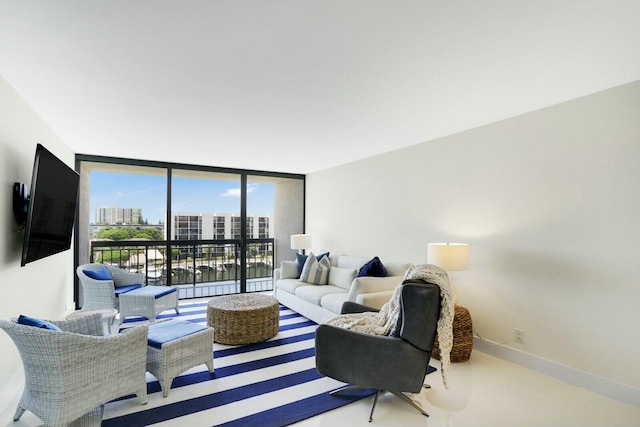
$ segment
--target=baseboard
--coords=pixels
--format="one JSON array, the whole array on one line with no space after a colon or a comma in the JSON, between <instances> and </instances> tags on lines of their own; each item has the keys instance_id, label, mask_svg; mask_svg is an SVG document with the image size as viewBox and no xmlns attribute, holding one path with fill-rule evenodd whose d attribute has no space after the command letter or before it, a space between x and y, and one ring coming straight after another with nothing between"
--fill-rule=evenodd
<instances>
[{"instance_id":1,"label":"baseboard","mask_svg":"<svg viewBox=\"0 0 640 427\"><path fill-rule=\"evenodd\" d=\"M474 337L474 349L487 354L513 363L533 370L571 384L611 398L636 407L640 407L640 389L623 384L553 361L546 359L503 345Z\"/></svg>"}]
</instances>

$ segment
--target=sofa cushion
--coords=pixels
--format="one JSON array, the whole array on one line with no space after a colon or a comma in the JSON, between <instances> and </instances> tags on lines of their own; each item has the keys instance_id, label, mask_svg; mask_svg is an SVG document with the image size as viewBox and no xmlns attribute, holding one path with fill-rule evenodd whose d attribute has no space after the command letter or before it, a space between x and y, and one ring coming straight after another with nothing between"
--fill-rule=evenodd
<instances>
[{"instance_id":1,"label":"sofa cushion","mask_svg":"<svg viewBox=\"0 0 640 427\"><path fill-rule=\"evenodd\" d=\"M113 279L106 266L105 266L94 269L90 269L82 270L83 273L87 276L95 280L113 280Z\"/></svg>"},{"instance_id":2,"label":"sofa cushion","mask_svg":"<svg viewBox=\"0 0 640 427\"><path fill-rule=\"evenodd\" d=\"M327 284L330 268L330 263L328 257L324 256L323 255L319 261L315 256L311 252L306 261L301 274L300 281L316 285L325 285Z\"/></svg>"},{"instance_id":3,"label":"sofa cushion","mask_svg":"<svg viewBox=\"0 0 640 427\"><path fill-rule=\"evenodd\" d=\"M354 268L349 268L331 267L329 274L328 284L338 286L347 290L349 290L353 281L357 274L357 270Z\"/></svg>"},{"instance_id":4,"label":"sofa cushion","mask_svg":"<svg viewBox=\"0 0 640 427\"><path fill-rule=\"evenodd\" d=\"M297 279L299 276L299 274L296 261L283 260L281 263L280 279Z\"/></svg>"},{"instance_id":5,"label":"sofa cushion","mask_svg":"<svg viewBox=\"0 0 640 427\"><path fill-rule=\"evenodd\" d=\"M387 271L380 259L376 256L369 261L361 267L358 273L358 277L366 276L383 277L387 277Z\"/></svg>"},{"instance_id":6,"label":"sofa cushion","mask_svg":"<svg viewBox=\"0 0 640 427\"><path fill-rule=\"evenodd\" d=\"M336 314L336 315L341 313L341 309L343 304L347 299L348 293L333 293L323 296L321 299L321 306L326 309Z\"/></svg>"},{"instance_id":7,"label":"sofa cushion","mask_svg":"<svg viewBox=\"0 0 640 427\"><path fill-rule=\"evenodd\" d=\"M330 285L322 286L316 286L307 284L303 286L298 287L295 291L295 295L299 298L312 304L320 306L322 298L326 295L335 293L339 293L346 294L345 290L339 287Z\"/></svg>"},{"instance_id":8,"label":"sofa cushion","mask_svg":"<svg viewBox=\"0 0 640 427\"><path fill-rule=\"evenodd\" d=\"M297 279L281 279L276 282L276 285L279 291L283 291L291 294L295 294L296 289L301 286L309 286L309 285Z\"/></svg>"},{"instance_id":9,"label":"sofa cushion","mask_svg":"<svg viewBox=\"0 0 640 427\"><path fill-rule=\"evenodd\" d=\"M336 266L343 268L354 268L358 270L365 264L367 260L361 257L345 255L340 255L337 259Z\"/></svg>"},{"instance_id":10,"label":"sofa cushion","mask_svg":"<svg viewBox=\"0 0 640 427\"><path fill-rule=\"evenodd\" d=\"M387 271L387 276L404 276L406 272L413 264L405 262L389 261L385 261L384 265Z\"/></svg>"}]
</instances>

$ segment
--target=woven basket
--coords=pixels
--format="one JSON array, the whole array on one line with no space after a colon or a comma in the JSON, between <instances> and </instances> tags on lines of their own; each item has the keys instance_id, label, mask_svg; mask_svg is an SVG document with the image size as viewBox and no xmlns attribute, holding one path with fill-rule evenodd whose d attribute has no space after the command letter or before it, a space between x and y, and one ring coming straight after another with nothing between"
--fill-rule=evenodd
<instances>
[{"instance_id":1,"label":"woven basket","mask_svg":"<svg viewBox=\"0 0 640 427\"><path fill-rule=\"evenodd\" d=\"M469 311L464 307L456 305L453 323L453 346L450 355L451 362L464 362L469 360L473 346L473 331L472 320ZM440 351L437 334L436 337L432 353L432 357L440 360Z\"/></svg>"},{"instance_id":2,"label":"woven basket","mask_svg":"<svg viewBox=\"0 0 640 427\"><path fill-rule=\"evenodd\" d=\"M237 345L261 342L273 337L278 333L279 325L279 303L274 297L260 294L240 294L215 297L209 301L207 309L207 324L214 328L214 341L224 344Z\"/></svg>"}]
</instances>

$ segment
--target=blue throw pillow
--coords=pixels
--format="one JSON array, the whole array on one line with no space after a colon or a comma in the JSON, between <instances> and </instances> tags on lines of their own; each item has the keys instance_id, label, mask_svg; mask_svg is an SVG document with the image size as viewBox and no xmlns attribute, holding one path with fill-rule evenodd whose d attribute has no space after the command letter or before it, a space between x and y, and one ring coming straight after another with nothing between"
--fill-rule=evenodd
<instances>
[{"instance_id":1,"label":"blue throw pillow","mask_svg":"<svg viewBox=\"0 0 640 427\"><path fill-rule=\"evenodd\" d=\"M380 259L376 256L360 268L358 275L358 277L366 276L383 277L387 277L387 271Z\"/></svg>"},{"instance_id":2,"label":"blue throw pillow","mask_svg":"<svg viewBox=\"0 0 640 427\"><path fill-rule=\"evenodd\" d=\"M297 253L296 256L296 261L298 270L298 274L296 278L300 278L304 265L308 257L308 255ZM328 257L330 253L328 250L327 252L317 255L315 255L317 260L320 261L322 257L326 256Z\"/></svg>"},{"instance_id":3,"label":"blue throw pillow","mask_svg":"<svg viewBox=\"0 0 640 427\"><path fill-rule=\"evenodd\" d=\"M18 323L24 325L56 331L62 331L59 327L49 322L39 319L23 315L18 316Z\"/></svg>"},{"instance_id":4,"label":"blue throw pillow","mask_svg":"<svg viewBox=\"0 0 640 427\"><path fill-rule=\"evenodd\" d=\"M82 270L84 274L91 278L95 280L113 280L113 279L105 265L104 266L97 269L94 269Z\"/></svg>"}]
</instances>

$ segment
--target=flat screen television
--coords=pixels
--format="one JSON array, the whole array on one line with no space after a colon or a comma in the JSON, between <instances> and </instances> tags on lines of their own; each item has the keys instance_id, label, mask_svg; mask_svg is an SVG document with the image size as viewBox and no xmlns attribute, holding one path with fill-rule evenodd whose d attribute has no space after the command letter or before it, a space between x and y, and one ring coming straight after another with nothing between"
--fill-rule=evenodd
<instances>
[{"instance_id":1,"label":"flat screen television","mask_svg":"<svg viewBox=\"0 0 640 427\"><path fill-rule=\"evenodd\" d=\"M79 174L68 166L40 144L37 144L32 178L25 225L21 266L63 251L70 249L76 210L79 184Z\"/></svg>"}]
</instances>

